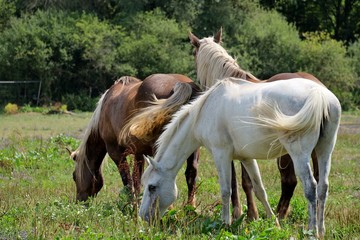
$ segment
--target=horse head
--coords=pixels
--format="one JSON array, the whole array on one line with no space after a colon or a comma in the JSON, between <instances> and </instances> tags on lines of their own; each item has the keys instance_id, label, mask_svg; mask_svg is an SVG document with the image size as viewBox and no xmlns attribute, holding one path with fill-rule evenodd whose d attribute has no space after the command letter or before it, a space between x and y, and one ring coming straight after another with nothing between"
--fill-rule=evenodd
<instances>
[{"instance_id":1,"label":"horse head","mask_svg":"<svg viewBox=\"0 0 360 240\"><path fill-rule=\"evenodd\" d=\"M151 223L163 215L166 210L176 199L178 195L178 191L175 180L175 177L171 177L166 171L166 170L160 167L158 163L151 158L143 156L147 161L150 164L144 173L142 178L142 182L144 187L144 191L142 200L139 212L141 218Z\"/></svg>"}]
</instances>

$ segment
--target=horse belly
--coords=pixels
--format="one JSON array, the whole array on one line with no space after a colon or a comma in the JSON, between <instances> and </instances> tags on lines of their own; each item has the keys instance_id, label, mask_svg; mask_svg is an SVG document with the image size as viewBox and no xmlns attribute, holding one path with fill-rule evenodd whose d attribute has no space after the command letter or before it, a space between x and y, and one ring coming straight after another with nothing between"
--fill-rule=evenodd
<instances>
[{"instance_id":1,"label":"horse belly","mask_svg":"<svg viewBox=\"0 0 360 240\"><path fill-rule=\"evenodd\" d=\"M276 133L274 133L267 131L255 126L252 126L251 129L237 132L233 132L232 140L234 147L234 156L238 159L254 159L252 158L261 159L272 159L280 156L286 153L286 150L282 146L279 141Z\"/></svg>"}]
</instances>

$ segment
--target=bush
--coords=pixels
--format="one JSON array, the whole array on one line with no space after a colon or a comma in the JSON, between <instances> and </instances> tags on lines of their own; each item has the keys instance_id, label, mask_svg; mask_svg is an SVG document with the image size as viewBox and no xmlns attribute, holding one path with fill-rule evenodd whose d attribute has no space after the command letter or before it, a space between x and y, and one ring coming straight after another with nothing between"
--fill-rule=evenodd
<instances>
[{"instance_id":1,"label":"bush","mask_svg":"<svg viewBox=\"0 0 360 240\"><path fill-rule=\"evenodd\" d=\"M353 96L351 91L355 85L356 77L354 73L354 68L352 67L351 60L346 54L346 49L343 44L330 38L329 35L322 33L317 33L313 34L305 34L306 40L302 42L301 53L299 58L300 64L299 70L311 73L321 80L340 100L343 110L349 110L354 108Z\"/></svg>"},{"instance_id":2,"label":"bush","mask_svg":"<svg viewBox=\"0 0 360 240\"><path fill-rule=\"evenodd\" d=\"M249 71L259 78L264 79L268 78L280 72L292 72L297 71L297 60L300 50L301 41L295 28L287 23L285 19L277 12L270 12L259 9L244 19L244 23L238 26L238 34L235 36L236 40L235 45L228 49L233 55L237 56L239 65L245 70Z\"/></svg>"},{"instance_id":3,"label":"bush","mask_svg":"<svg viewBox=\"0 0 360 240\"><path fill-rule=\"evenodd\" d=\"M357 107L358 108L360 108L360 62L360 41L358 40L350 46L349 47L348 52L349 56L351 59L353 68L355 72L356 76L356 80L355 85L352 91L353 95L353 101Z\"/></svg>"},{"instance_id":4,"label":"bush","mask_svg":"<svg viewBox=\"0 0 360 240\"><path fill-rule=\"evenodd\" d=\"M82 92L82 93L76 95L74 94L67 94L62 97L62 101L65 105L66 104L68 110L71 111L75 110L92 112L95 108L98 101L98 99L94 98L92 98L88 95L86 93Z\"/></svg>"},{"instance_id":5,"label":"bush","mask_svg":"<svg viewBox=\"0 0 360 240\"><path fill-rule=\"evenodd\" d=\"M6 114L15 114L17 113L19 109L17 105L15 104L9 103L5 106L4 110Z\"/></svg>"},{"instance_id":6,"label":"bush","mask_svg":"<svg viewBox=\"0 0 360 240\"><path fill-rule=\"evenodd\" d=\"M129 22L124 24L130 35L128 41L122 45L119 51L121 56L123 56L123 61L128 62L136 71L136 76L141 79L142 79L154 73L174 73L187 74L193 70L194 68L192 56L189 54L191 46L188 42L188 38L186 26L176 23L176 22L165 17L164 13L159 10L154 10L156 11L137 14Z\"/></svg>"}]
</instances>

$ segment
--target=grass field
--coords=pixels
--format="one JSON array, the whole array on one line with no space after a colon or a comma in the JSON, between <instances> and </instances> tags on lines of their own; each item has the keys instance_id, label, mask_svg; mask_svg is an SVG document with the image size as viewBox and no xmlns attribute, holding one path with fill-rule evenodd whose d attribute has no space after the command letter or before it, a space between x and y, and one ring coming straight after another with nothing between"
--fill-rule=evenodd
<instances>
[{"instance_id":1,"label":"grass field","mask_svg":"<svg viewBox=\"0 0 360 240\"><path fill-rule=\"evenodd\" d=\"M69 147L75 150L90 118L91 113L81 113L73 115L48 115L27 113L14 115L0 115L0 239L173 239L291 239L308 239L312 234L306 231L307 219L307 204L302 192L301 183L297 188L291 203L292 210L288 218L281 223L282 229L275 228L273 220L263 219L249 223L243 218L228 227L222 225L220 219L221 212L219 187L217 175L212 159L206 150L202 148L199 170L197 197L198 207L194 209L185 205L187 191L183 168L177 178L180 195L173 208L166 213L161 224L151 227L138 218L136 208L129 204L122 190L122 184L116 168L110 159L104 167L105 185L97 197L89 201L88 207L75 203L75 186L72 179L74 165L65 148ZM333 158L330 179L330 188L325 221L327 229L325 239L360 239L360 122L358 114L343 114L342 124ZM271 205L275 210L280 194L280 178L275 161L258 160ZM264 217L264 208L257 202L261 216ZM244 208L246 200L241 190L241 198ZM240 172L240 163L236 162L237 171Z\"/></svg>"}]
</instances>

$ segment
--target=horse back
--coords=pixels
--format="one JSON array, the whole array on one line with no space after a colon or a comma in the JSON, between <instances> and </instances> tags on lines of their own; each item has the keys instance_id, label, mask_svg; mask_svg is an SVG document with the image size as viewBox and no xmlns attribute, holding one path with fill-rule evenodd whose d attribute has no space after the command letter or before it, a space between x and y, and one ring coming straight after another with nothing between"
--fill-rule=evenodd
<instances>
[{"instance_id":1,"label":"horse back","mask_svg":"<svg viewBox=\"0 0 360 240\"><path fill-rule=\"evenodd\" d=\"M306 79L311 80L323 86L324 86L322 82L317 78L311 74L310 73L302 72L296 72L292 73L281 73L277 74L266 80L264 81L268 82L271 82L281 80L287 80L295 78L302 78Z\"/></svg>"},{"instance_id":2,"label":"horse back","mask_svg":"<svg viewBox=\"0 0 360 240\"><path fill-rule=\"evenodd\" d=\"M170 97L174 92L173 90L176 83L186 83L190 84L193 90L192 98L196 95L196 93L200 92L200 88L188 77L184 75L178 74L153 74L143 80L141 86L139 86L138 92L135 98L136 104L137 102L137 107L141 108L144 107L149 106L149 102L154 101L153 96L156 96L157 99L166 99Z\"/></svg>"},{"instance_id":3,"label":"horse back","mask_svg":"<svg viewBox=\"0 0 360 240\"><path fill-rule=\"evenodd\" d=\"M116 81L107 91L103 101L102 106L101 114L99 124L101 130L101 134L103 138L112 139L117 142L117 134L126 122L128 117L136 110L135 101L136 94L142 82L138 79L130 77L130 81L128 78L126 81Z\"/></svg>"}]
</instances>

